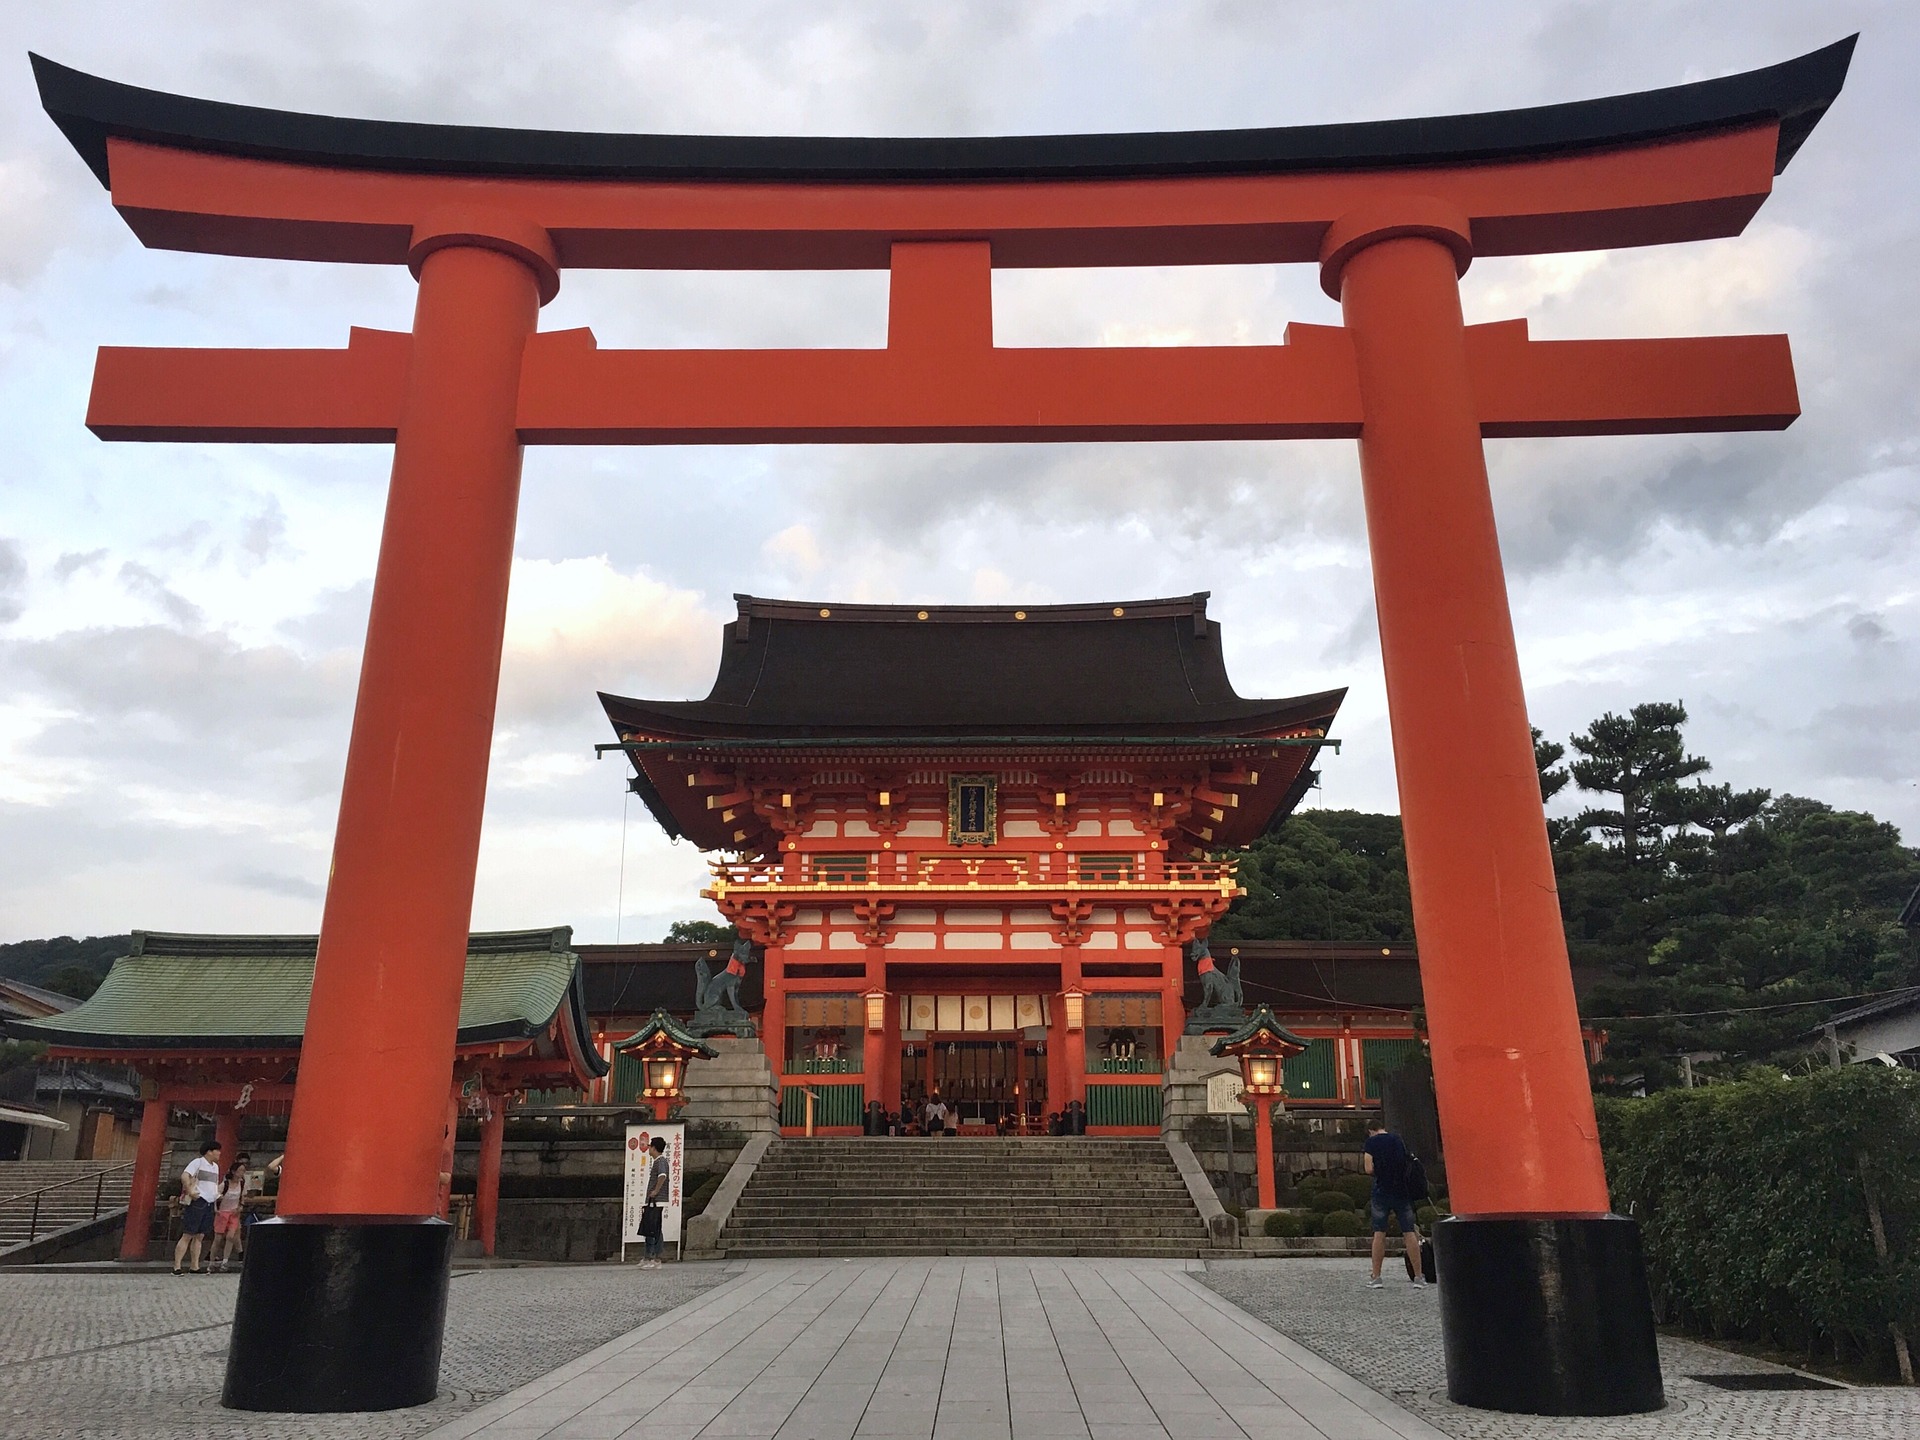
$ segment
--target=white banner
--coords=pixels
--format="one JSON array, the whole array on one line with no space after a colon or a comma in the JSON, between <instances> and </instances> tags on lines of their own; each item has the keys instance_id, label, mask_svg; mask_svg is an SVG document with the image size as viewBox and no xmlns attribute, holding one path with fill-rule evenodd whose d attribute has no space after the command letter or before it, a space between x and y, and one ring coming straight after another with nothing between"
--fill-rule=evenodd
<instances>
[{"instance_id":1,"label":"white banner","mask_svg":"<svg viewBox=\"0 0 1920 1440\"><path fill-rule=\"evenodd\" d=\"M685 1123L675 1122L666 1124L636 1124L627 1126L622 1234L623 1256L625 1245L641 1243L640 1225L647 1179L652 1159L651 1141L656 1137L666 1140L664 1157L668 1166L669 1183L663 1218L662 1238L664 1242L677 1243L681 1236L684 1197Z\"/></svg>"}]
</instances>

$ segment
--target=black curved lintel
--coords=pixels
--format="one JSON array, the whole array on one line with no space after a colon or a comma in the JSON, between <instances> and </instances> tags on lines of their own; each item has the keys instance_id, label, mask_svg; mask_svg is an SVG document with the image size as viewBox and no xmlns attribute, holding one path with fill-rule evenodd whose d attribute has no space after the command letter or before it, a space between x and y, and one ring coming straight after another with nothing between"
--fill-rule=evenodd
<instances>
[{"instance_id":1,"label":"black curved lintel","mask_svg":"<svg viewBox=\"0 0 1920 1440\"><path fill-rule=\"evenodd\" d=\"M808 181L943 181L1010 179L1081 179L1274 173L1424 166L1543 156L1635 144L1773 120L1779 123L1775 173L1783 169L1842 90L1857 35L1771 67L1658 90L1547 106L1441 117L1295 127L1080 135L927 138L688 136L528 130L328 117L179 96L103 79L30 55L43 105L99 179L109 185L107 139L113 137L275 160L402 172L595 178Z\"/></svg>"}]
</instances>

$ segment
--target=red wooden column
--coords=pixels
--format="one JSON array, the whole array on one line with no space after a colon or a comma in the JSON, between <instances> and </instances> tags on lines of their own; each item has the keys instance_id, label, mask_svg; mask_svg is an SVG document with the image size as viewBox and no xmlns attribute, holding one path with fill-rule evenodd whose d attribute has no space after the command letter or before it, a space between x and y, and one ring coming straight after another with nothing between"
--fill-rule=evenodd
<instances>
[{"instance_id":1,"label":"red wooden column","mask_svg":"<svg viewBox=\"0 0 1920 1440\"><path fill-rule=\"evenodd\" d=\"M171 1111L170 1101L157 1098L144 1103L135 1163L132 1174L127 1216L119 1256L122 1261L138 1261L147 1259L152 1222L167 1146L167 1133Z\"/></svg>"},{"instance_id":2,"label":"red wooden column","mask_svg":"<svg viewBox=\"0 0 1920 1440\"><path fill-rule=\"evenodd\" d=\"M1573 1414L1635 1413L1661 1407L1663 1387L1637 1223L1608 1213L1608 1196L1467 358L1457 281L1470 256L1470 225L1440 201L1401 200L1337 220L1323 241L1323 284L1338 293L1354 347L1364 413L1359 449L1382 649L1424 995L1453 1211L1434 1231L1449 1396L1459 1403Z\"/></svg>"},{"instance_id":3,"label":"red wooden column","mask_svg":"<svg viewBox=\"0 0 1920 1440\"><path fill-rule=\"evenodd\" d=\"M487 1256L495 1255L499 1195L507 1096L490 1095L490 1111L481 1128L481 1141L477 1164L475 1224L482 1251Z\"/></svg>"},{"instance_id":4,"label":"red wooden column","mask_svg":"<svg viewBox=\"0 0 1920 1440\"><path fill-rule=\"evenodd\" d=\"M221 1166L223 1174L232 1166L239 1150L240 1114L230 1106L222 1106L216 1111L215 1124L215 1139L221 1148Z\"/></svg>"},{"instance_id":5,"label":"red wooden column","mask_svg":"<svg viewBox=\"0 0 1920 1440\"><path fill-rule=\"evenodd\" d=\"M1059 1098L1059 1108L1064 1112L1067 1103L1078 1100L1084 1108L1086 1098L1086 1065L1084 1019L1080 1027L1068 1028L1065 991L1083 991L1080 947L1077 943L1062 946L1061 956L1062 1008L1060 1031L1062 1042L1065 1089Z\"/></svg>"},{"instance_id":6,"label":"red wooden column","mask_svg":"<svg viewBox=\"0 0 1920 1440\"><path fill-rule=\"evenodd\" d=\"M1336 286L1354 345L1365 415L1359 449L1388 699L1423 983L1454 1210L1481 1215L1603 1215L1608 1200L1465 345L1457 278L1470 255L1469 226L1441 202L1400 202L1332 225L1323 248L1325 282Z\"/></svg>"},{"instance_id":7,"label":"red wooden column","mask_svg":"<svg viewBox=\"0 0 1920 1440\"><path fill-rule=\"evenodd\" d=\"M863 1105L877 1101L890 1110L898 1105L898 1084L889 1089L892 1065L889 1060L888 1043L889 1028L884 1021L881 1031L872 1031L867 1028L864 993L860 1019L863 1065ZM886 991L885 946L869 945L866 950L864 992Z\"/></svg>"},{"instance_id":8,"label":"red wooden column","mask_svg":"<svg viewBox=\"0 0 1920 1440\"><path fill-rule=\"evenodd\" d=\"M521 469L515 411L523 350L543 298L557 283L546 235L513 218L468 215L417 228L413 256L420 282L407 380L290 1132L283 1210L289 1215L424 1216L434 1214L493 722Z\"/></svg>"},{"instance_id":9,"label":"red wooden column","mask_svg":"<svg viewBox=\"0 0 1920 1440\"><path fill-rule=\"evenodd\" d=\"M544 231L511 215L443 213L415 226L409 259L420 287L313 984L292 1110L279 1217L250 1236L222 1399L230 1408L292 1411L390 1407L422 1403L436 1394L452 1251L452 1231L439 1222L456 1042L522 468L516 410L523 353L542 302L558 290L553 250ZM406 1338L378 1346L379 1365L365 1364L370 1334Z\"/></svg>"},{"instance_id":10,"label":"red wooden column","mask_svg":"<svg viewBox=\"0 0 1920 1440\"><path fill-rule=\"evenodd\" d=\"M780 950L769 944L763 958L763 986L764 1002L760 1026L763 1046L773 1075L776 1090L775 1101L777 1119L783 1099L784 1087L782 1079L786 1067L784 962Z\"/></svg>"},{"instance_id":11,"label":"red wooden column","mask_svg":"<svg viewBox=\"0 0 1920 1440\"><path fill-rule=\"evenodd\" d=\"M1162 961L1162 994L1163 1004L1162 1033L1162 1070L1170 1066L1184 1028L1184 947L1176 946Z\"/></svg>"},{"instance_id":12,"label":"red wooden column","mask_svg":"<svg viewBox=\"0 0 1920 1440\"><path fill-rule=\"evenodd\" d=\"M1272 1127L1272 1100L1270 1096L1261 1095L1254 1097L1255 1164L1256 1172L1258 1207L1264 1210L1273 1210L1277 1205Z\"/></svg>"}]
</instances>

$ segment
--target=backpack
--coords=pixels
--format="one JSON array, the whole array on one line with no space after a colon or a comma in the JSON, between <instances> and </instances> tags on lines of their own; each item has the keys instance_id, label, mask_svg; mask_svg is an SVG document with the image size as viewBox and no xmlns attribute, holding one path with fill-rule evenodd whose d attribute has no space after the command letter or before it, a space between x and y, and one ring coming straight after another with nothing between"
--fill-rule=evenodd
<instances>
[{"instance_id":1,"label":"backpack","mask_svg":"<svg viewBox=\"0 0 1920 1440\"><path fill-rule=\"evenodd\" d=\"M1430 1198L1429 1182L1423 1165L1418 1157L1408 1152L1403 1171L1403 1192L1408 1202L1416 1204Z\"/></svg>"}]
</instances>

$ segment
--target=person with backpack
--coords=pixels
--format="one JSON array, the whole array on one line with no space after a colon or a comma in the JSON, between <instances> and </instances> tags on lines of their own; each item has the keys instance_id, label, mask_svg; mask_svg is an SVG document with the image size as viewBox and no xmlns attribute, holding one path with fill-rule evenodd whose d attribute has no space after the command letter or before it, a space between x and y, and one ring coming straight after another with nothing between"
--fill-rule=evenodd
<instances>
[{"instance_id":1,"label":"person with backpack","mask_svg":"<svg viewBox=\"0 0 1920 1440\"><path fill-rule=\"evenodd\" d=\"M1372 1224L1371 1272L1367 1288L1383 1289L1381 1274L1386 1248L1386 1228L1389 1214L1398 1214L1413 1284L1424 1289L1426 1283L1421 1266L1421 1244L1414 1211L1414 1189L1424 1190L1424 1171L1399 1136L1389 1131L1378 1116L1369 1122L1363 1157L1364 1168L1374 1178L1370 1204Z\"/></svg>"}]
</instances>

